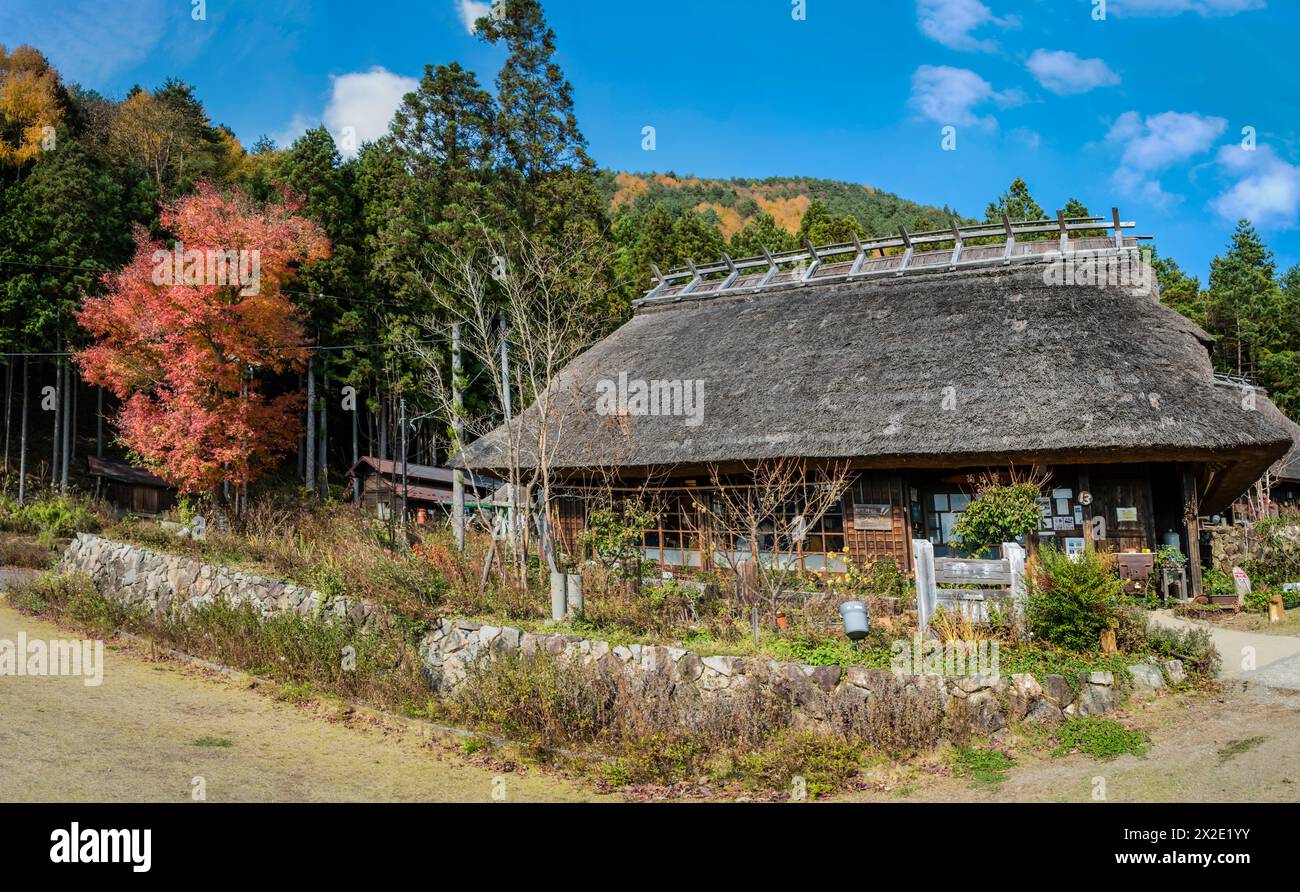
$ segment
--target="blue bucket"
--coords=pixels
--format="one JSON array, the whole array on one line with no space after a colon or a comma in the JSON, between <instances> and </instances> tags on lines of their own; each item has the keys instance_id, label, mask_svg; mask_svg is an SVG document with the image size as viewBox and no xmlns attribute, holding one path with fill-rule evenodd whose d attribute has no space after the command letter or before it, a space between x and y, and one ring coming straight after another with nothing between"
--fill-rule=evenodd
<instances>
[{"instance_id":1,"label":"blue bucket","mask_svg":"<svg viewBox=\"0 0 1300 892\"><path fill-rule=\"evenodd\" d=\"M839 610L847 636L854 641L867 637L869 626L869 615L866 605L860 601L849 601L841 604Z\"/></svg>"}]
</instances>

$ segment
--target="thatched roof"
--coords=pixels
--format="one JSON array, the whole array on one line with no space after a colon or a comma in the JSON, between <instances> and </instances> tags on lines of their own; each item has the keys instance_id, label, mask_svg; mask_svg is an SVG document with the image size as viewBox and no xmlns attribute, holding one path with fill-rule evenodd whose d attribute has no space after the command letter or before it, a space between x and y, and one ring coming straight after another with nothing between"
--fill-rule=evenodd
<instances>
[{"instance_id":1,"label":"thatched roof","mask_svg":"<svg viewBox=\"0 0 1300 892\"><path fill-rule=\"evenodd\" d=\"M1235 393L1215 385L1204 331L1159 303L1152 288L1045 285L1046 263L788 286L757 294L703 297L641 308L632 319L572 363L556 382L553 415L554 468L683 466L790 456L853 460L864 466L945 466L1005 464L1007 460L1057 462L1159 460L1214 461L1221 466L1215 486L1244 488L1291 445L1289 435L1260 413L1243 411ZM643 415L610 416L597 411L598 381L618 381L621 373L631 379L704 381L703 422L690 427L682 417ZM466 448L465 467L500 468L507 464L504 431L498 429ZM537 425L536 406L515 423Z\"/></svg>"}]
</instances>

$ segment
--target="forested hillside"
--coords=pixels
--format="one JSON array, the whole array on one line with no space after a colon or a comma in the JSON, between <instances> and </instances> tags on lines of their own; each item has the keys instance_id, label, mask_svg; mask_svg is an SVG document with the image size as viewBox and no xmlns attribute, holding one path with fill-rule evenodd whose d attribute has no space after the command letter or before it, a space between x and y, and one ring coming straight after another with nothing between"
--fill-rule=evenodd
<instances>
[{"instance_id":1,"label":"forested hillside","mask_svg":"<svg viewBox=\"0 0 1300 892\"><path fill-rule=\"evenodd\" d=\"M814 200L821 203L831 215L852 215L868 234L892 233L903 225L915 230L946 227L950 218L973 223L946 206L941 208L920 204L862 184L800 176L787 177L708 179L665 173L636 173L600 171L598 187L613 214L642 202L663 206L675 215L688 210L715 215L727 240L766 212L779 227L796 234L804 215Z\"/></svg>"}]
</instances>

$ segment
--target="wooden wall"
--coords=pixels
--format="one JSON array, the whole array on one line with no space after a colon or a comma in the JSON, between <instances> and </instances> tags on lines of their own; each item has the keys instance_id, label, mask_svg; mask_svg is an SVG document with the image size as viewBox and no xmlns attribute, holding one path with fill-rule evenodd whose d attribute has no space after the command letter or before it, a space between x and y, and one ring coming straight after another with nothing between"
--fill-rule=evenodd
<instances>
[{"instance_id":1,"label":"wooden wall","mask_svg":"<svg viewBox=\"0 0 1300 892\"><path fill-rule=\"evenodd\" d=\"M904 480L899 474L863 471L844 495L844 517L846 549L853 561L860 564L888 558L894 559L903 571L911 568L911 529L908 514L910 507ZM888 506L888 528L879 529L881 519L873 515L870 519L860 517L855 524L854 505L869 505ZM874 528L870 529L855 528L864 524Z\"/></svg>"}]
</instances>

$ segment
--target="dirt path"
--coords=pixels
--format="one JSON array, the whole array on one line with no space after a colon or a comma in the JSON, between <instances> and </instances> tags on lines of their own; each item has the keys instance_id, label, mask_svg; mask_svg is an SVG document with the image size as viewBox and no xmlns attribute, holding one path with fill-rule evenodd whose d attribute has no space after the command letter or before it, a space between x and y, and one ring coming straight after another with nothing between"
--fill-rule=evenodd
<instances>
[{"instance_id":1,"label":"dirt path","mask_svg":"<svg viewBox=\"0 0 1300 892\"><path fill-rule=\"evenodd\" d=\"M1219 697L1179 695L1130 707L1120 716L1124 725L1147 731L1153 744L1143 757L1126 755L1104 762L1079 754L1053 758L1048 747L1018 747L1015 766L1001 784L989 785L951 776L945 761L904 772L894 772L885 779L888 789L846 797L861 801L944 801L1093 802L1100 777L1107 802L1300 802L1300 693L1236 684Z\"/></svg>"},{"instance_id":2,"label":"dirt path","mask_svg":"<svg viewBox=\"0 0 1300 892\"><path fill-rule=\"evenodd\" d=\"M1243 681L1278 689L1300 690L1300 637L1240 630L1174 616L1168 610L1158 610L1151 615L1155 622L1173 628L1201 628L1209 631L1222 659L1220 677L1226 680Z\"/></svg>"},{"instance_id":3,"label":"dirt path","mask_svg":"<svg viewBox=\"0 0 1300 892\"><path fill-rule=\"evenodd\" d=\"M329 721L241 686L235 681L170 661L152 662L143 655L105 647L103 684L88 688L79 677L0 677L0 801L188 801L196 777L204 780L207 801L492 801L494 778L503 778L506 801L571 801L597 798L594 794L534 770L507 773L466 763L458 754L420 745L417 734L396 727L378 727L357 716L347 721ZM20 629L31 639L68 639L73 634L0 605L0 638L15 642Z\"/></svg>"}]
</instances>

